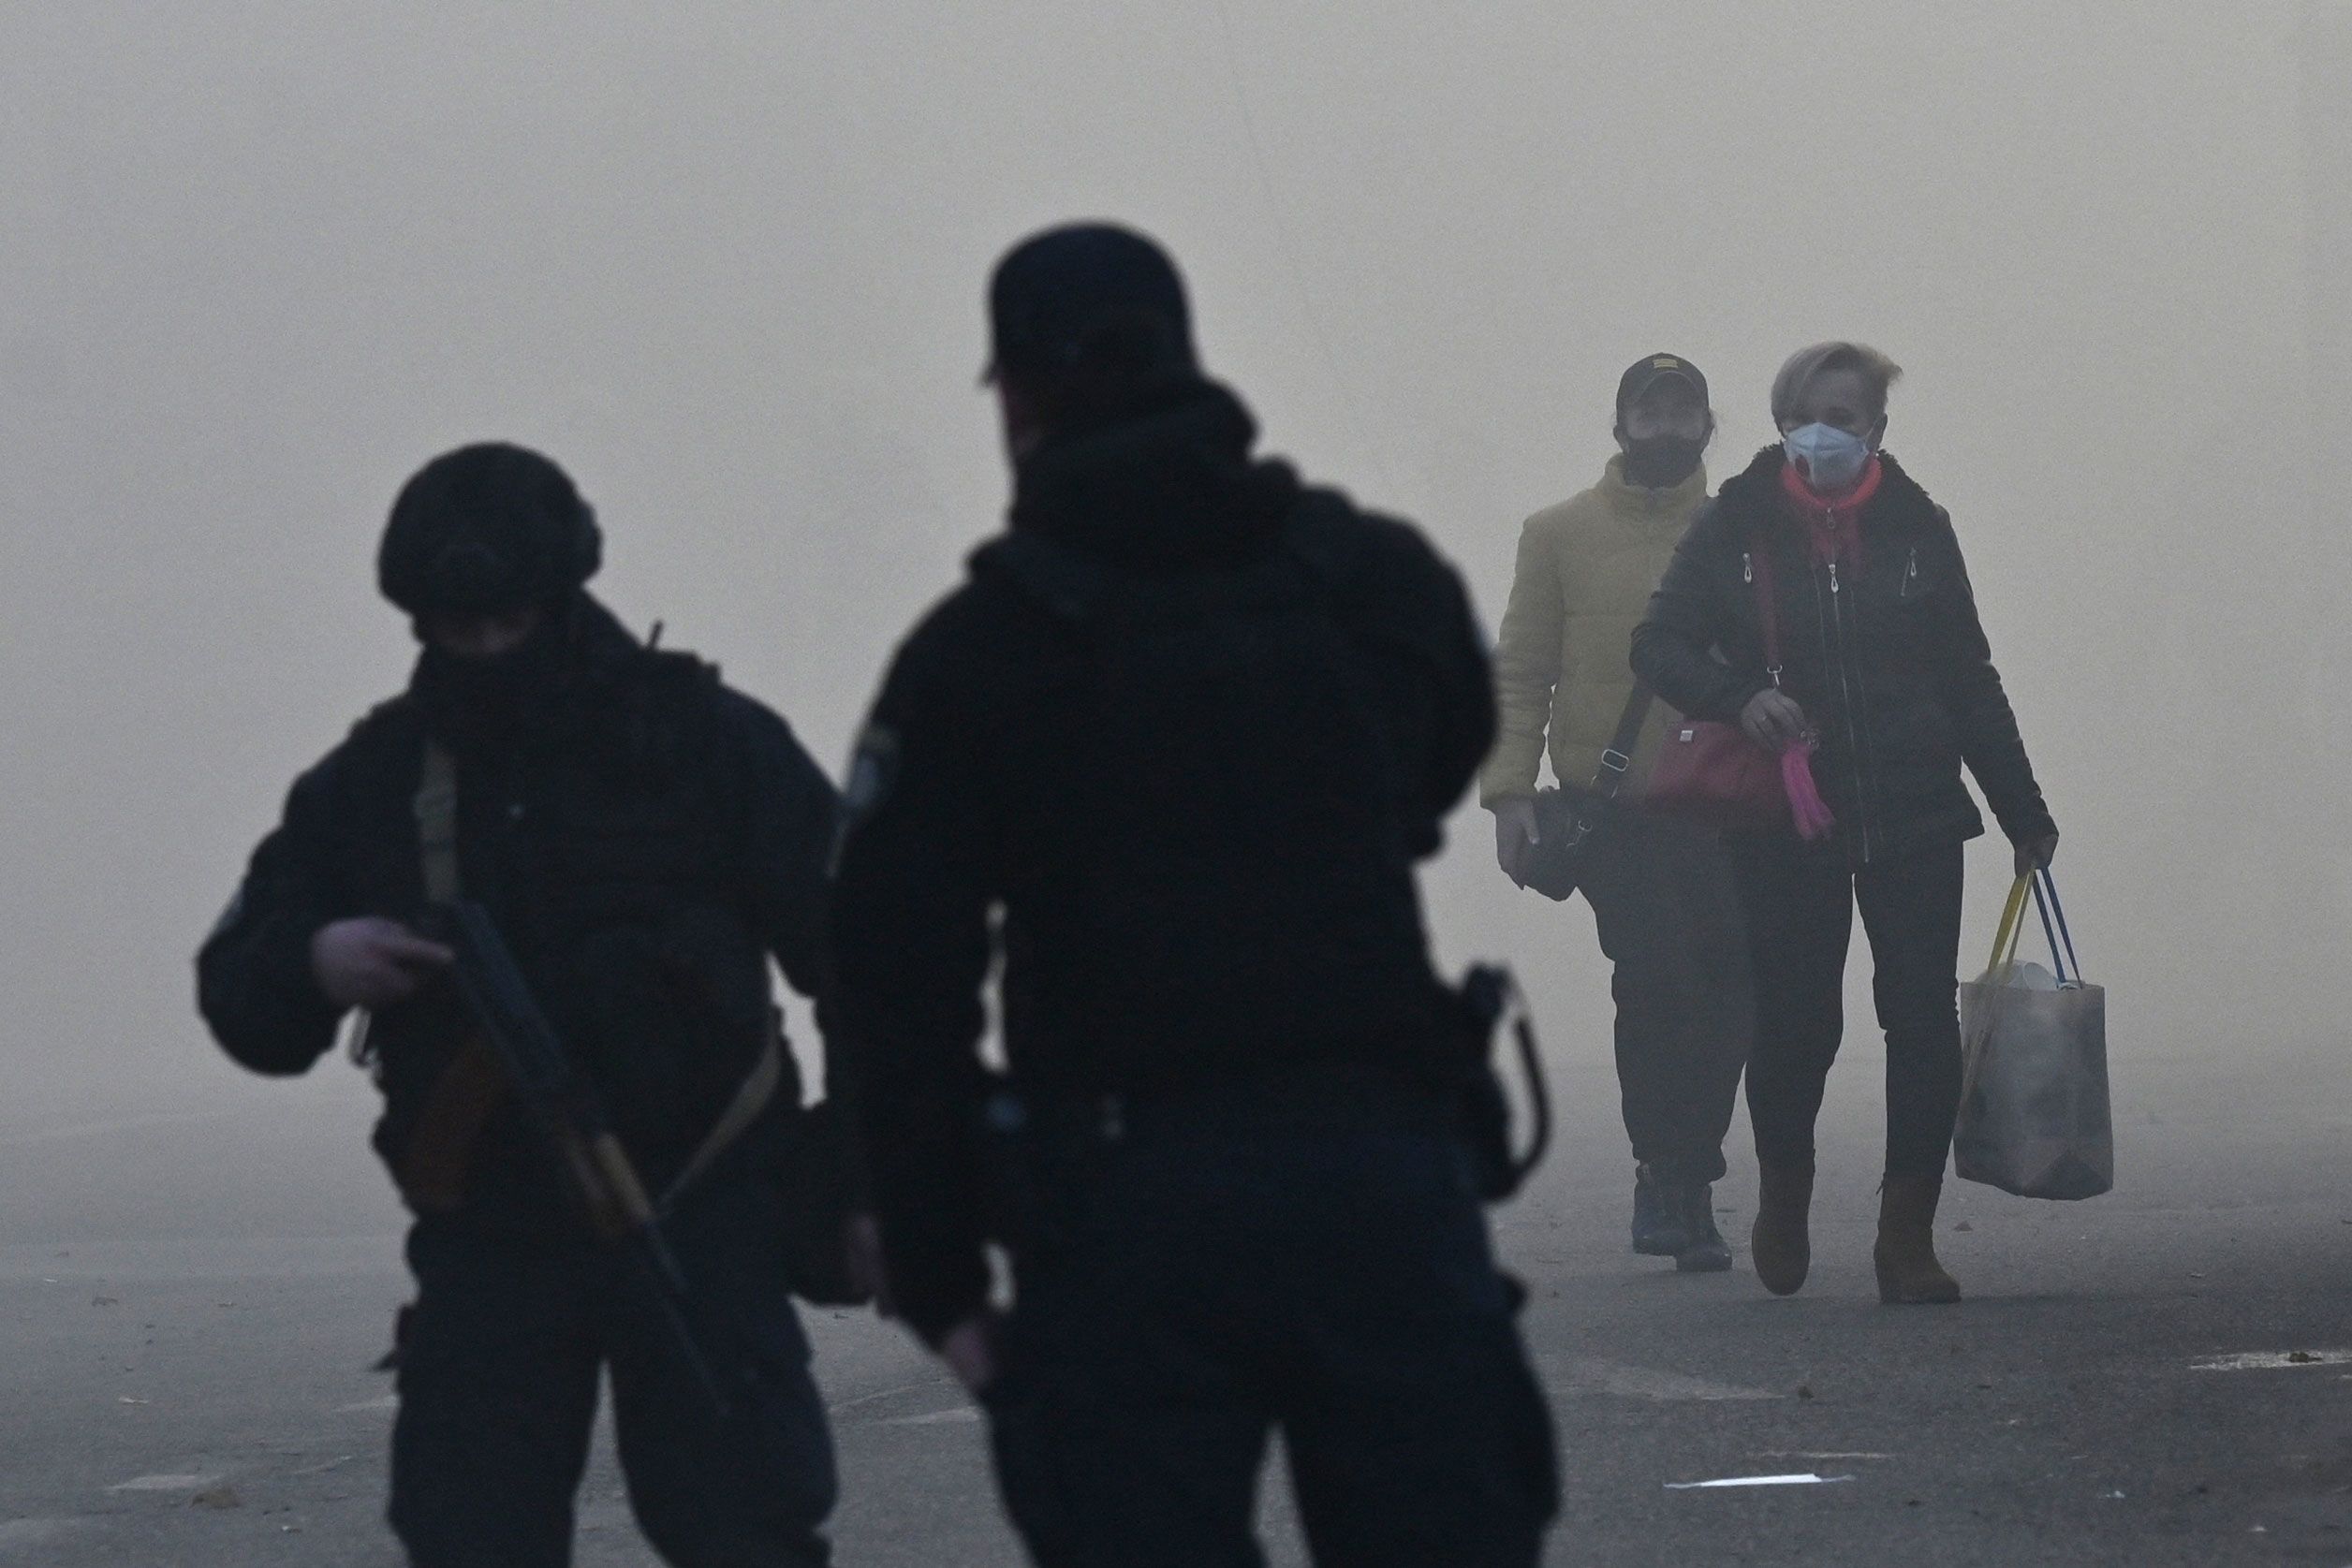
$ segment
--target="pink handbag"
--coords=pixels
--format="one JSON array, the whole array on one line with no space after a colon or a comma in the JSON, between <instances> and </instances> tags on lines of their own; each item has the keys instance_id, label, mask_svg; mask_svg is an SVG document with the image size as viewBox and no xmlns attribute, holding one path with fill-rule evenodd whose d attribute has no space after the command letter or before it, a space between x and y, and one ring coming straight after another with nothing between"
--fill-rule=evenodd
<instances>
[{"instance_id":1,"label":"pink handbag","mask_svg":"<svg viewBox=\"0 0 2352 1568\"><path fill-rule=\"evenodd\" d=\"M1641 803L1652 812L1725 828L1767 828L1787 824L1792 816L1779 760L1750 740L1737 725L1685 719L1666 731Z\"/></svg>"},{"instance_id":2,"label":"pink handbag","mask_svg":"<svg viewBox=\"0 0 2352 1568\"><path fill-rule=\"evenodd\" d=\"M1728 828L1758 829L1787 826L1792 820L1789 783L1785 778L1783 760L1750 740L1739 725L1684 718L1667 728L1641 802L1652 812ZM1777 687L1782 667L1775 597L1770 558L1759 549L1750 556L1750 574L1757 597L1768 669Z\"/></svg>"}]
</instances>

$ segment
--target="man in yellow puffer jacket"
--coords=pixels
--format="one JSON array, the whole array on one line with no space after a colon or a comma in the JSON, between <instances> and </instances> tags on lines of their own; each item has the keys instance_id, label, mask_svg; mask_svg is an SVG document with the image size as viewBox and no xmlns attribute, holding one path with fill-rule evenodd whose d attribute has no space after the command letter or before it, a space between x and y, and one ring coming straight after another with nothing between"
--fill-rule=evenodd
<instances>
[{"instance_id":1,"label":"man in yellow puffer jacket","mask_svg":"<svg viewBox=\"0 0 2352 1568\"><path fill-rule=\"evenodd\" d=\"M1494 815L1501 868L1518 883L1541 836L1534 798L1545 752L1564 790L1589 794L1635 687L1628 661L1630 636L1708 487L1701 457L1714 428L1704 376L1681 357L1661 354L1639 360L1620 379L1614 434L1621 449L1596 486L1526 520L1495 655L1500 736L1481 774L1481 799ZM1624 1120L1637 1165L1633 1241L1637 1253L1673 1256L1684 1272L1727 1269L1731 1258L1713 1219L1711 1186L1726 1171L1722 1152L1752 1030L1752 1003L1739 908L1718 836L1642 812L1639 795L1669 711L1653 703L1618 801L1579 853L1578 884L1593 909L1602 950L1614 965L1615 1043Z\"/></svg>"}]
</instances>

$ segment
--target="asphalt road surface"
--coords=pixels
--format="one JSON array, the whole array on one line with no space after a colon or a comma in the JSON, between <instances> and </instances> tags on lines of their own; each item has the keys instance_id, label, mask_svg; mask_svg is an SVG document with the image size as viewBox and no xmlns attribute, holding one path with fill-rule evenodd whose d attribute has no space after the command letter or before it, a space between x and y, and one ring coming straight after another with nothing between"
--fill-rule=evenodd
<instances>
[{"instance_id":1,"label":"asphalt road surface","mask_svg":"<svg viewBox=\"0 0 2352 1568\"><path fill-rule=\"evenodd\" d=\"M2332 1049L2251 1076L2213 1053L2117 1052L2120 1189L2088 1205L2037 1204L1956 1185L1939 1241L1970 1295L1960 1308L1885 1310L1874 1300L1868 1262L1877 1130L1875 1050L1857 1040L1832 1088L1815 1229L1815 1279L1796 1299L1768 1298L1748 1273L1685 1279L1624 1249L1629 1177L1604 1064L1584 1059L1558 1069L1569 1112L1560 1151L1530 1194L1497 1218L1504 1252L1533 1288L1525 1328L1551 1393L1566 1458L1566 1496L1549 1561L1563 1564L2352 1564L2352 1198L2342 1159L2352 1104ZM379 1521L390 1393L371 1370L403 1292L395 1215L359 1144L366 1106L349 1082L224 1082L217 1099L139 1115L0 1123L0 1565L395 1564L399 1555ZM994 1505L976 1415L936 1369L887 1325L821 1313L813 1326L844 1461L839 1557L845 1565L1009 1565L1021 1560ZM653 1562L634 1535L608 1451L602 1448L581 1501L579 1561L597 1566ZM1718 1202L1741 1253L1754 1184L1743 1126ZM1302 1561L1276 1477L1269 1484L1266 1529L1273 1562ZM1668 1484L1790 1473L1818 1474L1821 1484L1677 1491Z\"/></svg>"}]
</instances>

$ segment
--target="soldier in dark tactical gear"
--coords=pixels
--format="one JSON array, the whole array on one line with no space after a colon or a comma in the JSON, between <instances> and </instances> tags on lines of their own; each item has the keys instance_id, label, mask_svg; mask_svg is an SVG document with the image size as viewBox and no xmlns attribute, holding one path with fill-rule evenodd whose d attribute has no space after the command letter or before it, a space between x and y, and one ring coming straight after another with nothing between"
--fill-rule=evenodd
<instances>
[{"instance_id":1,"label":"soldier in dark tactical gear","mask_svg":"<svg viewBox=\"0 0 2352 1568\"><path fill-rule=\"evenodd\" d=\"M1488 668L1462 585L1416 532L1254 458L1251 416L1196 366L1182 285L1156 245L1123 229L1089 225L1037 235L1003 260L991 289L994 381L1016 476L1009 530L973 557L969 579L914 630L887 678L853 771L834 906L843 1026L854 1042L885 1255L898 1309L986 1404L1006 1504L1037 1561L1050 1566L1251 1563L1254 1497L1271 1430L1282 1430L1315 1559L1323 1565L1533 1565L1556 1499L1551 1437L1454 1130L1448 1067L1461 1052L1457 1001L1432 972L1414 877L1493 738ZM982 1067L983 985L1000 957L1006 1076ZM1011 1251L1013 1307L992 1307L986 1241Z\"/></svg>"},{"instance_id":2,"label":"soldier in dark tactical gear","mask_svg":"<svg viewBox=\"0 0 2352 1568\"><path fill-rule=\"evenodd\" d=\"M826 981L824 864L835 829L835 794L783 722L693 658L640 644L583 588L600 560L597 526L567 476L543 456L483 444L439 457L411 479L395 504L378 559L382 592L412 617L422 650L410 682L299 781L198 961L200 1009L228 1053L257 1073L298 1075L330 1050L345 1013L365 1009L363 1048L387 1099L375 1140L416 1217L406 1249L419 1291L400 1331L390 1520L419 1568L554 1568L570 1561L573 1513L603 1373L611 1379L622 1462L639 1522L670 1564L819 1565L835 1484L829 1434L787 1286L795 1196L784 1176L801 1118L801 1088L774 1021L768 962L812 996ZM669 1238L707 1312L724 1320L762 1396L726 1419L703 1401L585 1219L448 977L451 950L428 938L432 907L463 896L491 913L568 1053L609 1109L621 1144L666 1210Z\"/></svg>"}]
</instances>

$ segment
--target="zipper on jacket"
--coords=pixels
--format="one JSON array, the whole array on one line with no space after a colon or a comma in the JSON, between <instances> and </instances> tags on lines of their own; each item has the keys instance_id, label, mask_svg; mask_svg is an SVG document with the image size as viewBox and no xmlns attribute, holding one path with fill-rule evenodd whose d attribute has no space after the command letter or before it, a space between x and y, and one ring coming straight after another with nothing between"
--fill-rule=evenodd
<instances>
[{"instance_id":1,"label":"zipper on jacket","mask_svg":"<svg viewBox=\"0 0 2352 1568\"><path fill-rule=\"evenodd\" d=\"M1818 621L1822 621L1825 648L1830 643L1833 627L1838 682L1845 717L1856 793L1856 810L1863 864L1871 862L1873 847L1869 819L1868 795L1863 774L1861 726L1849 676L1845 628L1842 609L1842 589L1835 559L1827 564L1830 599L1826 610L1820 596L1820 574L1813 574Z\"/></svg>"},{"instance_id":2,"label":"zipper on jacket","mask_svg":"<svg viewBox=\"0 0 2352 1568\"><path fill-rule=\"evenodd\" d=\"M1777 660L1767 664L1767 672L1775 690L1784 690L1785 649ZM1742 552L1743 581L1752 587L1756 582L1753 552ZM1769 648L1766 652L1767 659L1775 659Z\"/></svg>"},{"instance_id":3,"label":"zipper on jacket","mask_svg":"<svg viewBox=\"0 0 2352 1568\"><path fill-rule=\"evenodd\" d=\"M1877 778L1874 740L1874 726L1871 721L1871 708L1864 667L1857 660L1852 666L1852 676L1858 695L1853 729L1857 732L1859 747L1857 766L1867 782L1867 788L1874 793ZM1857 601L1850 630L1842 619L1839 627L1842 650L1859 640L1860 634L1860 608ZM1837 613L1837 604L1833 604L1833 613Z\"/></svg>"},{"instance_id":4,"label":"zipper on jacket","mask_svg":"<svg viewBox=\"0 0 2352 1568\"><path fill-rule=\"evenodd\" d=\"M1910 550L1907 566L1899 595L1901 601L1907 602L1912 598L1918 585L1918 551L1916 547Z\"/></svg>"}]
</instances>

